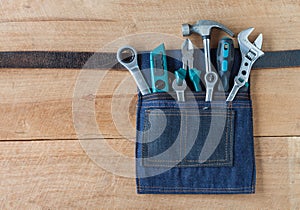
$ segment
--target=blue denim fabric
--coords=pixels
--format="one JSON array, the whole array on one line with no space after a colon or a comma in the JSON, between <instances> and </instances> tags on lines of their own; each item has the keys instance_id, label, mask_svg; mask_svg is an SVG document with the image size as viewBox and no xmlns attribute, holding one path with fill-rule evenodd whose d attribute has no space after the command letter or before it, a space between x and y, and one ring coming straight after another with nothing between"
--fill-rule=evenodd
<instances>
[{"instance_id":1,"label":"blue denim fabric","mask_svg":"<svg viewBox=\"0 0 300 210\"><path fill-rule=\"evenodd\" d=\"M215 92L212 104L205 102L205 91L196 93L186 91L186 102L178 103L175 99L175 93L156 93L143 96L139 94L137 109L137 115L136 172L137 192L141 194L223 194L254 193L256 179L253 136L252 105L249 92L239 92L234 101L229 103L225 102L224 93ZM167 51L168 70L171 72L181 67L181 56L180 51ZM150 85L149 53L139 54L139 62L144 75ZM199 51L195 52L199 54L194 56L201 59L195 59L194 66L199 69L204 69L204 63ZM238 71L240 58L237 54L231 75L236 75ZM191 87L191 81L187 80L187 84ZM174 75L169 74L171 81ZM214 55L211 62L215 63Z\"/></svg>"},{"instance_id":2,"label":"blue denim fabric","mask_svg":"<svg viewBox=\"0 0 300 210\"><path fill-rule=\"evenodd\" d=\"M149 193L156 194L166 193L167 194L208 194L212 193L216 194L223 193L254 193L255 187L255 166L252 125L252 112L251 101L248 93L239 93L234 102L227 104L223 101L216 100L212 105L204 101L204 94L200 93L195 93L195 103L189 103L187 97L187 102L179 104L173 99L165 93L158 93L144 96L139 95L137 110L137 136L136 153L137 161L136 165L137 179L137 192L145 194ZM220 117L225 119L223 132L219 139L218 146L210 156L205 161L198 157L203 150L205 141L207 141L207 133L210 128L210 120L215 116ZM195 141L191 140L188 144L189 135L195 133L195 127L193 127L193 120L189 121L192 117L200 119L196 131L196 137ZM162 132L157 136L151 134L160 127L159 126L165 127ZM189 152L183 153L185 144L190 145ZM149 115L165 116L165 118L154 118ZM179 133L180 127L185 127L180 136ZM216 120L213 127L218 127ZM179 135L181 140L175 141ZM174 149L168 150L173 145ZM158 156L162 154L167 151L165 155ZM149 124L154 127L150 129ZM181 112L178 111L180 107ZM151 137L149 141L149 134Z\"/></svg>"},{"instance_id":3,"label":"blue denim fabric","mask_svg":"<svg viewBox=\"0 0 300 210\"><path fill-rule=\"evenodd\" d=\"M182 105L181 110L177 107L167 105L163 107L157 107L152 104L146 105L145 106L144 124L142 138L142 148L143 166L164 167L171 167L177 165L177 167L208 166L232 166L233 131L234 129L234 111L225 109L218 108L212 112L211 110L201 110L192 108L191 104L187 102ZM224 120L224 127L220 128L224 130L217 136L217 132L210 130L210 126L213 116L218 124ZM204 161L200 157L201 151L205 150L211 150L211 154ZM211 148L204 144L206 139L209 144L217 140L215 148ZM209 130L213 132L209 140L208 136ZM218 129L216 125L211 129ZM165 152L166 151L165 155L158 155ZM174 101L172 105L176 105Z\"/></svg>"}]
</instances>

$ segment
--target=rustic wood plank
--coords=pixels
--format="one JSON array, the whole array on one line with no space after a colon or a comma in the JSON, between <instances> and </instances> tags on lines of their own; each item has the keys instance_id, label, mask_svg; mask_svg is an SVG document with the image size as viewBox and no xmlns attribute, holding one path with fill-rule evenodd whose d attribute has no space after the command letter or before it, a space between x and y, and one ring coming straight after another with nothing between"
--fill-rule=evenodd
<instances>
[{"instance_id":1,"label":"rustic wood plank","mask_svg":"<svg viewBox=\"0 0 300 210\"><path fill-rule=\"evenodd\" d=\"M242 207L246 209L296 209L300 207L300 138L255 138L255 144L257 171L257 187L256 194L250 195L201 195L136 195L134 179L117 176L104 170L89 159L80 146L79 140L61 141L43 141L1 142L0 163L1 167L0 176L0 209L7 209L21 209L39 208L43 209L62 208L70 208L79 209L84 208L144 209L150 208L155 209L167 208L188 209L224 209ZM119 145L118 139L113 142L109 142L110 145ZM123 146L119 153L126 152L128 148ZM134 151L133 143L130 149L132 155ZM133 162L130 167L135 167Z\"/></svg>"},{"instance_id":2,"label":"rustic wood plank","mask_svg":"<svg viewBox=\"0 0 300 210\"><path fill-rule=\"evenodd\" d=\"M99 127L109 146L118 152L131 157L134 155L134 141L135 131L134 127L135 115L135 87L131 80L125 79L130 75L126 72L109 72L95 94L89 94L82 97L73 97L74 89L79 71L60 69L0 69L0 140L10 140L0 142L0 209L55 209L59 208L88 209L110 208L123 209L219 209L300 209L300 138L278 138L272 137L255 139L257 171L257 193L252 195L136 195L135 180L109 173L90 160L80 146L79 141L61 139L76 139L72 109L72 100L92 102L95 97L96 117ZM267 51L298 49L300 33L300 5L296 0L261 1L257 0L249 1L175 1L95 1L91 0L63 1L55 0L47 1L21 0L9 1L0 1L0 29L2 33L0 40L0 51L27 51L31 50L50 51L107 51L114 52L122 44L133 44L139 50L148 50L165 41L168 49L179 48L183 38L180 29L182 23L193 23L199 19L211 19L224 23L236 33L251 26L257 28L250 37L251 41L261 31L264 35L263 49ZM299 91L299 68L259 70L253 71L251 76L254 113L254 135L259 136L288 136L299 135L300 128ZM225 34L215 29L211 47L216 47L216 40ZM190 38L197 46L202 47L202 40L195 35ZM122 92L126 84L131 84L124 94L116 94L116 88ZM153 35L139 35L128 38L119 38L128 35L138 34L148 32ZM113 99L118 112L110 111ZM84 88L91 85L88 76ZM108 164L116 159L112 157L107 159ZM121 119L119 125L114 122L115 118ZM91 138L95 134L91 128ZM84 115L88 108L82 110ZM125 110L123 104L128 105ZM40 139L45 141L34 141Z\"/></svg>"},{"instance_id":3,"label":"rustic wood plank","mask_svg":"<svg viewBox=\"0 0 300 210\"><path fill-rule=\"evenodd\" d=\"M120 2L112 1L99 2L91 1L62 2L58 0L39 2L31 0L27 1L1 1L0 32L1 30L0 51L38 50L81 51L97 51L107 43L126 35L147 32L166 33L182 38L180 28L182 23L192 23L200 19L213 19L223 23L237 33L248 27L255 27L258 31L251 35L251 39L261 31L264 35L264 50L280 50L295 49L299 46L300 26L299 2L293 0L265 1L238 2L233 0L221 2L177 1L149 2L141 0L134 2L128 0ZM225 34L215 31L211 46L216 47L216 40ZM192 36L192 40L199 46L202 46L202 40L197 36Z\"/></svg>"},{"instance_id":4,"label":"rustic wood plank","mask_svg":"<svg viewBox=\"0 0 300 210\"><path fill-rule=\"evenodd\" d=\"M254 119L254 134L260 136L286 136L299 135L300 127L300 115L299 110L300 98L300 94L299 90L300 86L300 79L299 68L292 69L261 70L252 71L251 79L252 85L253 115Z\"/></svg>"},{"instance_id":5,"label":"rustic wood plank","mask_svg":"<svg viewBox=\"0 0 300 210\"><path fill-rule=\"evenodd\" d=\"M111 71L106 74L101 82L97 81L92 84L93 78L99 75L97 70L88 70L87 82L79 89L86 88L90 88L96 84L95 94L92 92L79 98L73 97L76 80L81 81L78 70L46 69L2 69L0 72L0 113L3 120L0 121L0 140L24 139L73 139L77 137L74 128L72 104L72 98L76 102L77 100L86 101L88 105L96 98L96 104L91 106L96 110L97 122L102 133L105 138L124 138L135 139L135 107L136 99L135 90L135 85L129 73L125 71ZM299 135L300 127L300 110L298 105L300 98L299 92L300 86L299 82L300 76L298 67L289 69L255 70L251 73L254 119L254 132L255 136L272 136ZM84 105L81 109L83 116L88 111Z\"/></svg>"}]
</instances>

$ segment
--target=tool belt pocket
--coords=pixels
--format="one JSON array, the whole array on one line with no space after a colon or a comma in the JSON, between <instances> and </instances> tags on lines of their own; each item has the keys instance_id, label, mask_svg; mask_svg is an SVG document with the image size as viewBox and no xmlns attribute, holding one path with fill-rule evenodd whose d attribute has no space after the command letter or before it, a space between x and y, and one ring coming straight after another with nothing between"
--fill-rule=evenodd
<instances>
[{"instance_id":1,"label":"tool belt pocket","mask_svg":"<svg viewBox=\"0 0 300 210\"><path fill-rule=\"evenodd\" d=\"M233 162L233 151L234 129L235 112L230 108L225 108L217 107L214 109L204 109L205 107L199 108L199 103L186 103L176 106L176 101L163 103L153 100L149 106L145 105L143 113L142 144L142 165L146 167L217 167L232 166Z\"/></svg>"},{"instance_id":2,"label":"tool belt pocket","mask_svg":"<svg viewBox=\"0 0 300 210\"><path fill-rule=\"evenodd\" d=\"M215 93L215 100L210 103L205 101L205 94L197 92L186 92L186 102L177 102L174 93L154 93L143 96L139 94L137 109L137 132L136 155L137 193L149 193L186 194L195 193L199 194L208 193L253 193L255 186L255 168L252 123L252 108L249 93L239 93L234 102L225 102L225 100L218 100L218 92Z\"/></svg>"}]
</instances>

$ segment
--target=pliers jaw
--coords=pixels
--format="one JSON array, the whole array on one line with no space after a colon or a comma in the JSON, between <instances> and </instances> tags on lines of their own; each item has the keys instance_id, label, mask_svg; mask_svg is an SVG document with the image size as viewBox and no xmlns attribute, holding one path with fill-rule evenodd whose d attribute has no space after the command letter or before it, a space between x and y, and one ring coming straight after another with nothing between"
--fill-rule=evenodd
<instances>
[{"instance_id":1,"label":"pliers jaw","mask_svg":"<svg viewBox=\"0 0 300 210\"><path fill-rule=\"evenodd\" d=\"M182 59L182 64L183 64L182 68L186 70L193 68L194 57L193 56L194 52L194 48L192 43L190 39L186 39L183 43L181 47Z\"/></svg>"}]
</instances>

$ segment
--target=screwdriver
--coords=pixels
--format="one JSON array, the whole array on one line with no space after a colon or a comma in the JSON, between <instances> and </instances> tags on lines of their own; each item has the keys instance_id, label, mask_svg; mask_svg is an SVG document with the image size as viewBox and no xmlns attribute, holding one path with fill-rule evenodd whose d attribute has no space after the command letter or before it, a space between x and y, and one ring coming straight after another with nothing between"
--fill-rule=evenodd
<instances>
[{"instance_id":1,"label":"screwdriver","mask_svg":"<svg viewBox=\"0 0 300 210\"><path fill-rule=\"evenodd\" d=\"M232 68L234 60L234 49L233 40L228 37L224 37L219 41L218 45L217 54L217 63L219 76L220 78L218 86L218 91L229 91L230 75Z\"/></svg>"}]
</instances>

